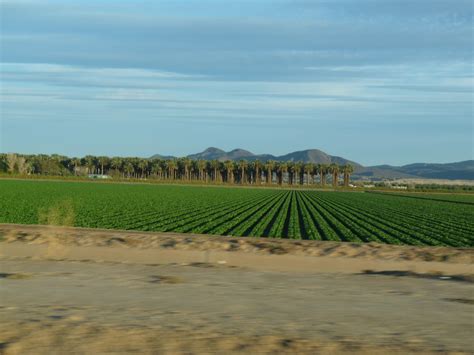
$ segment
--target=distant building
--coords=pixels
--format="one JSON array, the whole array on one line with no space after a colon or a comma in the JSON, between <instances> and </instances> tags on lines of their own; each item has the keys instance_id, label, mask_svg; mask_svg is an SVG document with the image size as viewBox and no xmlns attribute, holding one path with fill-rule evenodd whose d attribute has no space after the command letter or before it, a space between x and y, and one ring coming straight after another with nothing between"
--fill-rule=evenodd
<instances>
[{"instance_id":1,"label":"distant building","mask_svg":"<svg viewBox=\"0 0 474 355\"><path fill-rule=\"evenodd\" d=\"M394 189L399 189L406 190L409 188L406 186L393 186L392 184L391 188Z\"/></svg>"},{"instance_id":2,"label":"distant building","mask_svg":"<svg viewBox=\"0 0 474 355\"><path fill-rule=\"evenodd\" d=\"M107 175L97 174L88 174L88 178L93 179L111 179L111 176Z\"/></svg>"}]
</instances>

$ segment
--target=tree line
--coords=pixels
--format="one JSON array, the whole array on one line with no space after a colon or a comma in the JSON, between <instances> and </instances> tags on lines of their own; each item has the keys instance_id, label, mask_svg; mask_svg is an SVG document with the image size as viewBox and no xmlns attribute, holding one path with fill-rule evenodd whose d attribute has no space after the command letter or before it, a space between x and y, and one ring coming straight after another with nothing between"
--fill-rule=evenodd
<instances>
[{"instance_id":1,"label":"tree line","mask_svg":"<svg viewBox=\"0 0 474 355\"><path fill-rule=\"evenodd\" d=\"M96 156L88 155L82 158L72 158L55 154L51 155L23 155L12 153L8 154L0 154L0 172L21 175L72 176L106 175L114 178L125 179L152 179L168 181L239 184L244 185L284 185L316 185L324 186L331 182L334 188L342 184L348 187L353 169L352 165L321 164L287 161L245 161L192 160L188 158L168 159L155 159Z\"/></svg>"}]
</instances>

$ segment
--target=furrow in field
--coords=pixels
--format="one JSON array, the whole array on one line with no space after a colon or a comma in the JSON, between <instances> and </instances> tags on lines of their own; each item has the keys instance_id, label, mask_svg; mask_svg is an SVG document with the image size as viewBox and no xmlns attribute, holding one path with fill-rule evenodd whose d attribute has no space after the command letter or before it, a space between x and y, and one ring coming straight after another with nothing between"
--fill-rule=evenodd
<instances>
[{"instance_id":1,"label":"furrow in field","mask_svg":"<svg viewBox=\"0 0 474 355\"><path fill-rule=\"evenodd\" d=\"M322 231L319 226L315 224L310 212L303 199L302 193L298 193L297 197L299 209L301 214L302 220L303 226L299 228L305 231L303 239L321 240L323 239L323 235Z\"/></svg>"},{"instance_id":2,"label":"furrow in field","mask_svg":"<svg viewBox=\"0 0 474 355\"><path fill-rule=\"evenodd\" d=\"M284 225L283 230L282 237L288 238L290 233L290 227L291 213L291 209L294 202L294 200L295 190L291 191L291 196L290 201L287 207L286 213L284 221Z\"/></svg>"},{"instance_id":3,"label":"furrow in field","mask_svg":"<svg viewBox=\"0 0 474 355\"><path fill-rule=\"evenodd\" d=\"M456 230L467 233L473 233L474 229L472 208L467 206L466 207L462 206L443 207L442 210L437 213L432 212L431 208L425 208L429 206L429 202L427 202L427 206L423 205L415 205L410 201L409 205L404 205L404 210L401 209L398 204L394 204L391 198L388 194L381 194L367 193L368 196L375 197L370 199L365 199L364 208L370 205L371 206L376 209L380 209L381 204L383 204L383 209L393 213L397 213L408 218L415 218L418 223L420 219L441 228L446 228L452 230ZM410 212L405 212L406 208L408 208ZM436 210L440 210L439 205ZM353 199L345 199L350 201ZM472 211L469 213L466 211Z\"/></svg>"},{"instance_id":4,"label":"furrow in field","mask_svg":"<svg viewBox=\"0 0 474 355\"><path fill-rule=\"evenodd\" d=\"M228 207L224 209L214 209L208 210L207 214L191 217L188 219L182 221L178 226L174 226L173 229L179 232L188 232L201 233L201 229L205 229L207 226L210 220L213 221L217 219L223 218L229 215L246 209L255 204L261 203L262 201L266 201L269 195L266 195L257 199L250 199L243 202L239 204L232 204Z\"/></svg>"},{"instance_id":5,"label":"furrow in field","mask_svg":"<svg viewBox=\"0 0 474 355\"><path fill-rule=\"evenodd\" d=\"M261 208L262 208L268 204L274 202L280 198L280 194L276 194L269 199L262 201L247 208L243 210L237 211L233 211L230 213L217 220L214 220L206 226L202 233L208 233L228 235L232 235L233 230L240 224Z\"/></svg>"},{"instance_id":6,"label":"furrow in field","mask_svg":"<svg viewBox=\"0 0 474 355\"><path fill-rule=\"evenodd\" d=\"M229 234L239 236L249 236L253 229L258 225L263 223L262 219L266 217L267 213L272 210L274 206L278 206L284 198L285 194L280 194L278 198L268 203L258 210L252 215L231 231Z\"/></svg>"},{"instance_id":7,"label":"furrow in field","mask_svg":"<svg viewBox=\"0 0 474 355\"><path fill-rule=\"evenodd\" d=\"M354 232L359 238L365 242L374 242L397 243L397 239L392 236L382 232L378 229L372 228L350 214L344 213L337 207L328 209L328 212L332 214L335 218L339 220L348 228ZM327 209L328 205L324 202L321 202L323 207Z\"/></svg>"},{"instance_id":8,"label":"furrow in field","mask_svg":"<svg viewBox=\"0 0 474 355\"><path fill-rule=\"evenodd\" d=\"M380 230L386 234L395 238L394 243L399 244L403 243L413 245L427 245L423 242L425 238L415 238L411 235L407 234L405 229L395 226L391 223L374 215L369 215L364 216L360 216L361 223L367 224L372 226ZM312 199L318 201L318 197L312 195ZM325 205L331 205L326 202Z\"/></svg>"},{"instance_id":9,"label":"furrow in field","mask_svg":"<svg viewBox=\"0 0 474 355\"><path fill-rule=\"evenodd\" d=\"M245 199L236 205L235 201L231 201L223 207L215 207L204 209L192 214L182 215L170 218L165 221L159 221L149 227L154 230L167 231L186 232L192 230L193 222L202 223L204 219L211 217L214 218L217 216L224 215L231 212L236 208L244 208L250 204L262 201L268 197L260 195L259 197L250 199Z\"/></svg>"},{"instance_id":10,"label":"furrow in field","mask_svg":"<svg viewBox=\"0 0 474 355\"><path fill-rule=\"evenodd\" d=\"M376 209L383 203L384 210L399 214L408 218L415 218L417 223L421 220L432 225L435 225L439 228L448 229L450 233L454 230L465 233L474 234L474 223L471 222L474 220L474 209L468 206L443 206L441 209L438 204L435 210L431 209L429 199L426 204L416 204L412 201L405 202L402 209L398 204L394 204L390 196L386 196L382 194L375 194L371 193L367 196L375 197L370 199L366 199L366 205ZM394 202L398 199L393 198ZM409 212L405 212L408 208Z\"/></svg>"},{"instance_id":11,"label":"furrow in field","mask_svg":"<svg viewBox=\"0 0 474 355\"><path fill-rule=\"evenodd\" d=\"M191 203L188 208L182 209L177 206L175 207L180 209L178 211L174 210L170 205L168 208L169 212L162 214L161 212L157 220L157 211L153 211L148 214L146 219L142 218L138 220L134 220L134 223L126 225L126 229L142 228L142 227L146 230L152 230L166 223L171 220L175 220L184 217L184 218L200 214L201 213L205 213L209 211L209 206L204 205L204 206L201 205L197 206ZM232 205L236 203L246 203L248 200L248 198L237 199L237 201L227 200L212 206L215 208L227 208ZM259 195L254 198L257 199L262 195ZM131 219L128 219L123 222L127 222Z\"/></svg>"},{"instance_id":12,"label":"furrow in field","mask_svg":"<svg viewBox=\"0 0 474 355\"><path fill-rule=\"evenodd\" d=\"M326 219L333 225L333 228L337 228L343 236L344 240L351 242L362 242L367 240L367 236L366 233L357 228L345 218L339 215L336 211L332 209L328 209L326 205L322 201L318 200L314 200L314 203L320 207L322 214L326 215ZM310 195L310 202L312 199Z\"/></svg>"},{"instance_id":13,"label":"furrow in field","mask_svg":"<svg viewBox=\"0 0 474 355\"><path fill-rule=\"evenodd\" d=\"M327 211L325 210L324 206L320 205L320 201L315 201L308 197L308 202L316 209L323 218L328 225L335 231L339 238L343 241L356 242L360 242L361 240L359 236L353 233L351 229L350 229L342 223L336 218Z\"/></svg>"},{"instance_id":14,"label":"furrow in field","mask_svg":"<svg viewBox=\"0 0 474 355\"><path fill-rule=\"evenodd\" d=\"M399 232L394 232L380 226L379 224L370 222L371 218L367 219L368 218L359 218L352 214L344 213L344 209L338 205L336 205L337 207L334 212L339 218L343 218L350 221L350 223L354 229L359 230L359 235L363 236L366 242L371 242L371 241L388 243L389 244L403 244L403 236L401 241L399 236L401 236ZM322 202L325 208L329 207L327 202Z\"/></svg>"},{"instance_id":15,"label":"furrow in field","mask_svg":"<svg viewBox=\"0 0 474 355\"><path fill-rule=\"evenodd\" d=\"M458 245L457 242L460 241L468 245L473 245L474 235L474 231L462 230L458 228L454 228L436 220L435 217L429 218L422 216L419 214L409 214L402 211L391 208L387 208L380 212L380 216L386 217L391 220L400 221L404 221L403 225L409 225L411 229L421 230L426 234L428 234L436 239L443 238L450 241L449 245Z\"/></svg>"},{"instance_id":16,"label":"furrow in field","mask_svg":"<svg viewBox=\"0 0 474 355\"><path fill-rule=\"evenodd\" d=\"M310 202L308 198L305 193L301 194L303 204L308 211L308 215L311 219L314 225L317 229L320 236L322 240L326 240L339 241L343 240L336 230L328 223L326 219Z\"/></svg>"},{"instance_id":17,"label":"furrow in field","mask_svg":"<svg viewBox=\"0 0 474 355\"><path fill-rule=\"evenodd\" d=\"M268 210L260 221L255 225L251 231L246 231L245 235L249 235L253 236L262 237L266 236L265 232L271 227L273 223L277 216L277 214L281 209L286 199L290 193L286 191L279 200Z\"/></svg>"},{"instance_id":18,"label":"furrow in field","mask_svg":"<svg viewBox=\"0 0 474 355\"><path fill-rule=\"evenodd\" d=\"M276 217L273 224L270 228L269 233L268 231L268 236L277 238L281 238L284 237L284 232L285 222L287 218L291 199L292 195L292 191L290 191L287 196Z\"/></svg>"},{"instance_id":19,"label":"furrow in field","mask_svg":"<svg viewBox=\"0 0 474 355\"><path fill-rule=\"evenodd\" d=\"M266 224L261 226L262 230L263 228L262 236L267 237L269 237L269 234L272 229L277 224L277 220L281 214L281 213L284 209L289 198L291 198L291 192L287 191L284 198L279 205L274 208L269 214L269 219L267 219Z\"/></svg>"},{"instance_id":20,"label":"furrow in field","mask_svg":"<svg viewBox=\"0 0 474 355\"><path fill-rule=\"evenodd\" d=\"M348 209L340 204L336 204L333 202L325 200L325 204L330 208L331 205L336 205L339 209L344 210L354 218L356 218L363 222L364 224L371 225L377 228L407 244L416 245L434 245L436 241L434 241L432 237L422 234L418 232L412 231L413 227L408 225L408 229L412 233L407 233L407 226L400 225L387 220L377 215ZM316 199L322 199L318 196L312 196Z\"/></svg>"},{"instance_id":21,"label":"furrow in field","mask_svg":"<svg viewBox=\"0 0 474 355\"><path fill-rule=\"evenodd\" d=\"M294 191L294 196L293 194L292 201L290 211L291 215L290 216L289 233L288 237L294 239L302 239L303 237L304 229L301 229L301 218L298 203L297 196L300 192Z\"/></svg>"},{"instance_id":22,"label":"furrow in field","mask_svg":"<svg viewBox=\"0 0 474 355\"><path fill-rule=\"evenodd\" d=\"M306 210L304 210L304 208L303 204L301 200L301 194L299 191L296 195L296 199L298 215L298 219L299 227L301 235L301 239L315 239L315 230L314 226L311 226L307 218Z\"/></svg>"},{"instance_id":23,"label":"furrow in field","mask_svg":"<svg viewBox=\"0 0 474 355\"><path fill-rule=\"evenodd\" d=\"M464 201L449 199L437 198L430 196L423 196L417 195L417 196L406 194L400 195L402 194L391 193L377 192L373 191L375 192L368 192L368 193L381 195L398 197L399 198L408 198L424 200L440 202L447 203L459 204L464 205L469 205L474 206L474 202L470 201Z\"/></svg>"},{"instance_id":24,"label":"furrow in field","mask_svg":"<svg viewBox=\"0 0 474 355\"><path fill-rule=\"evenodd\" d=\"M330 201L325 197L318 196L320 199L325 200L328 204L332 204L346 211L350 215L365 221L365 223L374 225L373 221L378 221L377 226L383 225L389 228L393 228L404 234L413 238L420 238L427 242L422 244L438 245L440 243L449 246L461 246L459 238L455 238L448 236L440 236L439 233L432 235L434 234L428 232L423 228L418 227L415 223L416 221L412 224L397 222L393 222L393 215L384 214L381 210L372 213L351 207L341 202L334 202ZM409 230L416 233L416 235L412 235L406 232Z\"/></svg>"},{"instance_id":25,"label":"furrow in field","mask_svg":"<svg viewBox=\"0 0 474 355\"><path fill-rule=\"evenodd\" d=\"M110 226L114 227L118 223L123 226L131 221L135 222L143 220L156 215L157 213L156 209L152 208L155 206L148 206L146 210L142 204L131 205L131 202L124 202L119 206L127 206L125 209L122 207L122 209L113 213L107 214L102 211L98 209L92 211L96 217L99 213L102 218L96 220L95 223L104 226ZM176 214L176 210L169 205L168 212L160 212L163 216ZM189 211L193 210L194 206L188 206L185 210L180 209L180 214L185 214ZM163 207L157 203L157 204L161 209ZM85 218L87 223L89 219Z\"/></svg>"},{"instance_id":26,"label":"furrow in field","mask_svg":"<svg viewBox=\"0 0 474 355\"><path fill-rule=\"evenodd\" d=\"M461 234L467 234L467 236L473 236L470 240L474 240L474 226L471 228L460 225L455 225L448 221L438 221L436 217L426 217L422 215L418 214L415 215L392 208L390 209L387 208L386 211L391 213L394 217L398 217L418 223L423 222L423 226L425 226L435 231L441 229L448 233L452 233L455 232Z\"/></svg>"}]
</instances>

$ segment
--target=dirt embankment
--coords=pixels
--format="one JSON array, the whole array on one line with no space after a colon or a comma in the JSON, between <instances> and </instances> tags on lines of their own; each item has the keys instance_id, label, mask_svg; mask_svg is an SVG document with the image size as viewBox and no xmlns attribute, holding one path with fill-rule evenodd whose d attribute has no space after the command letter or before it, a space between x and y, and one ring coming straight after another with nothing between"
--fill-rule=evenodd
<instances>
[{"instance_id":1,"label":"dirt embankment","mask_svg":"<svg viewBox=\"0 0 474 355\"><path fill-rule=\"evenodd\" d=\"M375 243L369 243L365 244L321 241L257 238L240 238L206 235L126 231L48 226L0 224L0 235L6 243L19 242L38 245L43 244L59 244L65 246L100 247L107 246L144 249L158 249L186 251L230 252L249 253L263 255L279 255L353 258L367 260L426 262L461 263L474 263L474 248L420 247L391 245Z\"/></svg>"},{"instance_id":2,"label":"dirt embankment","mask_svg":"<svg viewBox=\"0 0 474 355\"><path fill-rule=\"evenodd\" d=\"M181 354L202 353L368 354L468 354L473 352L472 331L474 325L472 315L474 284L473 269L474 249L424 248L385 245L224 237L84 229L42 226L0 225L0 352L8 355L65 353L70 354L105 353Z\"/></svg>"}]
</instances>

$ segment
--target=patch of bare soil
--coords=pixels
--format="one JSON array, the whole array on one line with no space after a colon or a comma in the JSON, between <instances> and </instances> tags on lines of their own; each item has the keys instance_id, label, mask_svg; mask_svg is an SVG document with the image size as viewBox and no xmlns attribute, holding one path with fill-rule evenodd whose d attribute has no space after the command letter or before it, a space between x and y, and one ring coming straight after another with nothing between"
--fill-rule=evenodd
<instances>
[{"instance_id":1,"label":"patch of bare soil","mask_svg":"<svg viewBox=\"0 0 474 355\"><path fill-rule=\"evenodd\" d=\"M450 282L442 280L388 275L269 272L238 268L214 267L207 268L175 264L151 265L0 258L0 267L4 275L32 275L27 278L5 277L0 279L0 354L116 354L135 353L148 354L249 353L306 354L354 353L393 354L472 353L472 295L474 285L467 282Z\"/></svg>"},{"instance_id":2,"label":"patch of bare soil","mask_svg":"<svg viewBox=\"0 0 474 355\"><path fill-rule=\"evenodd\" d=\"M182 330L172 331L159 330L145 327L103 327L92 324L67 319L56 321L48 325L35 323L24 323L0 325L1 338L0 353L7 355L32 354L42 355L57 354L216 354L368 354L435 354L436 352L421 350L416 343L399 346L384 345L376 346L371 346L349 339L342 339L331 342L320 342L312 340L280 336L249 336L229 335L216 333L192 332ZM13 326L21 331L11 331Z\"/></svg>"},{"instance_id":3,"label":"patch of bare soil","mask_svg":"<svg viewBox=\"0 0 474 355\"><path fill-rule=\"evenodd\" d=\"M364 244L340 242L279 239L240 237L242 238L205 235L107 230L50 226L35 226L0 224L0 235L6 243L19 242L34 244L45 244L61 246L109 246L129 248L175 250L180 251L239 252L266 255L323 256L334 257L355 258L359 260L420 261L451 263L474 263L474 248L420 247L391 245L375 243L368 243Z\"/></svg>"},{"instance_id":4,"label":"patch of bare soil","mask_svg":"<svg viewBox=\"0 0 474 355\"><path fill-rule=\"evenodd\" d=\"M243 353L300 354L470 354L474 352L472 337L474 292L473 249L400 247L387 245L278 240L97 230L59 227L0 225L0 354L195 354L239 354Z\"/></svg>"}]
</instances>

